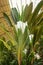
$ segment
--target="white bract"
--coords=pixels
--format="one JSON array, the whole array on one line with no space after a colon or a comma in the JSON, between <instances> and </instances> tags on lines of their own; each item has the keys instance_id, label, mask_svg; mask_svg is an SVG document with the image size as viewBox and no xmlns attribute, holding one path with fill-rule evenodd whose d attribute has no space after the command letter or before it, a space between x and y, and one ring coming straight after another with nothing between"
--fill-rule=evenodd
<instances>
[{"instance_id":1,"label":"white bract","mask_svg":"<svg viewBox=\"0 0 43 65\"><path fill-rule=\"evenodd\" d=\"M26 48L23 52L25 55L27 53L27 49Z\"/></svg>"},{"instance_id":2,"label":"white bract","mask_svg":"<svg viewBox=\"0 0 43 65\"><path fill-rule=\"evenodd\" d=\"M35 55L35 58L40 59L40 56L37 52Z\"/></svg>"},{"instance_id":3,"label":"white bract","mask_svg":"<svg viewBox=\"0 0 43 65\"><path fill-rule=\"evenodd\" d=\"M23 21L18 21L16 25L15 24L16 30L21 29L24 34L25 27L27 26L27 22L25 23L21 22Z\"/></svg>"},{"instance_id":4,"label":"white bract","mask_svg":"<svg viewBox=\"0 0 43 65\"><path fill-rule=\"evenodd\" d=\"M34 36L35 35L31 34L29 36L30 41L32 41L32 40Z\"/></svg>"}]
</instances>

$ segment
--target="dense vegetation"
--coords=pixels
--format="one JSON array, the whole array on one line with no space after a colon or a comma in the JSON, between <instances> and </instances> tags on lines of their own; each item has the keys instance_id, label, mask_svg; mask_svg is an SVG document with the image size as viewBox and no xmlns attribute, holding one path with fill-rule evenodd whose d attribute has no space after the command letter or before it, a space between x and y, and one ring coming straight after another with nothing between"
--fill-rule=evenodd
<instances>
[{"instance_id":1,"label":"dense vegetation","mask_svg":"<svg viewBox=\"0 0 43 65\"><path fill-rule=\"evenodd\" d=\"M43 12L41 11L40 10L43 5L43 1L41 1L37 6L34 11L32 11L33 9L33 4L31 1L30 5L26 5L25 8L26 9L22 9L22 13L20 16L20 14L17 10L16 8L12 8L11 13L11 15L13 20L12 22L6 13L3 13L4 17L5 17L6 21L11 28L11 29L13 33L13 34L12 36L11 32L8 31L4 25L4 24L1 23L0 26L1 29L5 32L7 36L6 35L7 39L3 38L5 37L0 37L0 65L43 65ZM20 21L25 24L27 21L27 25L25 26L24 33L21 28L16 28L17 26L17 22L19 21L20 23Z\"/></svg>"}]
</instances>

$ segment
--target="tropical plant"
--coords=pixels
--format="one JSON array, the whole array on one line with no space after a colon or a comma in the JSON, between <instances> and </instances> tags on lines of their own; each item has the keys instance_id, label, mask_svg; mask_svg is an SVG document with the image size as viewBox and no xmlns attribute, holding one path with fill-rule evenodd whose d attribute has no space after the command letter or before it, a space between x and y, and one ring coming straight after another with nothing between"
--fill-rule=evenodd
<instances>
[{"instance_id":1,"label":"tropical plant","mask_svg":"<svg viewBox=\"0 0 43 65\"><path fill-rule=\"evenodd\" d=\"M0 39L0 41L2 41L4 45L7 49L10 50L11 52L14 55L14 58L16 58L17 61L18 61L18 65L40 65L40 61L41 59L40 59L41 58L40 55L38 55L38 52L39 52L39 44L40 44L40 39L42 34L42 30L43 30L43 12L41 12L39 13L40 10L43 5L43 1L40 1L40 3L37 6L34 11L31 10L33 9L33 3L31 2L30 5L26 5L25 9L23 10L21 15L17 12L16 8L13 9L12 13L13 14L12 16L14 21L12 22L6 13L3 13L4 17L5 17L6 21L9 25L10 26L13 32L13 35L11 35L11 33L7 30L4 25L0 25L1 28L2 28L3 31L7 34L7 38L9 39L7 41L4 41L4 40ZM18 28L17 30L15 26L15 22L18 22L20 20L20 21L24 22L25 25L25 22L27 22L27 26L25 28L24 32L23 33L21 28ZM37 56L39 56L37 57ZM17 24L16 24L17 25ZM15 65L16 65L16 64Z\"/></svg>"},{"instance_id":2,"label":"tropical plant","mask_svg":"<svg viewBox=\"0 0 43 65\"><path fill-rule=\"evenodd\" d=\"M12 53L11 55L11 51L7 50L7 49L4 45L2 41L0 41L0 65L11 65L11 62L14 60L13 55ZM3 39L5 42L5 38L3 37L0 38Z\"/></svg>"}]
</instances>

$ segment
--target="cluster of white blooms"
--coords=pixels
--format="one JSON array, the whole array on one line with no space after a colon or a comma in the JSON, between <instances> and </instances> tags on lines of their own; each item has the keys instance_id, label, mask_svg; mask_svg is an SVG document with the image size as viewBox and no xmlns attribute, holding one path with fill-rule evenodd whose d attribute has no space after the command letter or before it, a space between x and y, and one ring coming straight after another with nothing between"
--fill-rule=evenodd
<instances>
[{"instance_id":1,"label":"cluster of white blooms","mask_svg":"<svg viewBox=\"0 0 43 65\"><path fill-rule=\"evenodd\" d=\"M15 24L16 30L21 29L22 31L23 32L24 32L26 25L27 27L27 22L25 23L21 22L23 21L18 21L16 25Z\"/></svg>"}]
</instances>

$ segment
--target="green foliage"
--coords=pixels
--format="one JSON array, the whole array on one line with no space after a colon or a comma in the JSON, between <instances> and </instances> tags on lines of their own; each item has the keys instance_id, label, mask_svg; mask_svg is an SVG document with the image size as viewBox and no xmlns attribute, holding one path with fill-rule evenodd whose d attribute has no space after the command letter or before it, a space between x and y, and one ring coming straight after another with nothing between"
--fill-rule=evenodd
<instances>
[{"instance_id":1,"label":"green foliage","mask_svg":"<svg viewBox=\"0 0 43 65\"><path fill-rule=\"evenodd\" d=\"M22 21L24 22L28 21L30 14L31 16L33 5L32 1L30 4L31 5L26 5L24 10L23 11L21 15L22 17Z\"/></svg>"},{"instance_id":2,"label":"green foliage","mask_svg":"<svg viewBox=\"0 0 43 65\"><path fill-rule=\"evenodd\" d=\"M13 22L17 24L17 21L21 20L20 19L20 15L17 10L16 8L12 8L11 13L13 20L14 21L16 22Z\"/></svg>"},{"instance_id":3,"label":"green foliage","mask_svg":"<svg viewBox=\"0 0 43 65\"><path fill-rule=\"evenodd\" d=\"M0 44L4 44L1 46L5 45L4 46L7 50L7 51L6 50L7 54L10 54L7 52L8 51L10 52L13 57L13 60L12 58L11 63L9 60L10 64L11 65L42 65L42 61L43 61L41 56L41 59L39 59L35 58L35 54L38 53L40 56L40 52L39 54L41 48L40 44L43 43L43 40L42 42L43 37L42 40L41 37L43 34L42 30L43 32L43 12L40 12L40 15L39 12L40 10L43 5L43 1L41 1L37 6L34 11L33 13L32 11L33 3L30 3L29 7L27 4L24 10L22 12L21 17L20 15L16 9L14 8L15 9L11 9L13 10L12 13L13 15L14 13L13 18L16 23L20 20L24 22L28 21L27 22L27 26L25 27L24 34L21 29L16 30L15 23L13 25L13 23L10 19L6 13L3 13L7 23L8 23L13 31L13 35L11 35L11 33L4 27L6 26L0 25L1 29L5 32L8 37L8 40L4 40L0 38ZM1 56L2 54L2 57L1 59L3 60L1 61L5 61L5 59L3 59L2 58L5 58L3 57L3 53L4 52L0 53ZM32 39L30 41L30 36L29 38L30 34ZM11 55L9 55L7 56L6 54L7 59L10 59L7 57ZM25 50L26 48L26 52L24 52ZM33 38L32 36L33 34Z\"/></svg>"},{"instance_id":4,"label":"green foliage","mask_svg":"<svg viewBox=\"0 0 43 65\"><path fill-rule=\"evenodd\" d=\"M13 53L12 55L11 51L9 51L6 47L6 45L5 47L2 41L0 41L0 65L10 65L12 63L9 63L13 61L11 60L15 59L13 57ZM0 38L3 39L5 41L4 37Z\"/></svg>"}]
</instances>

